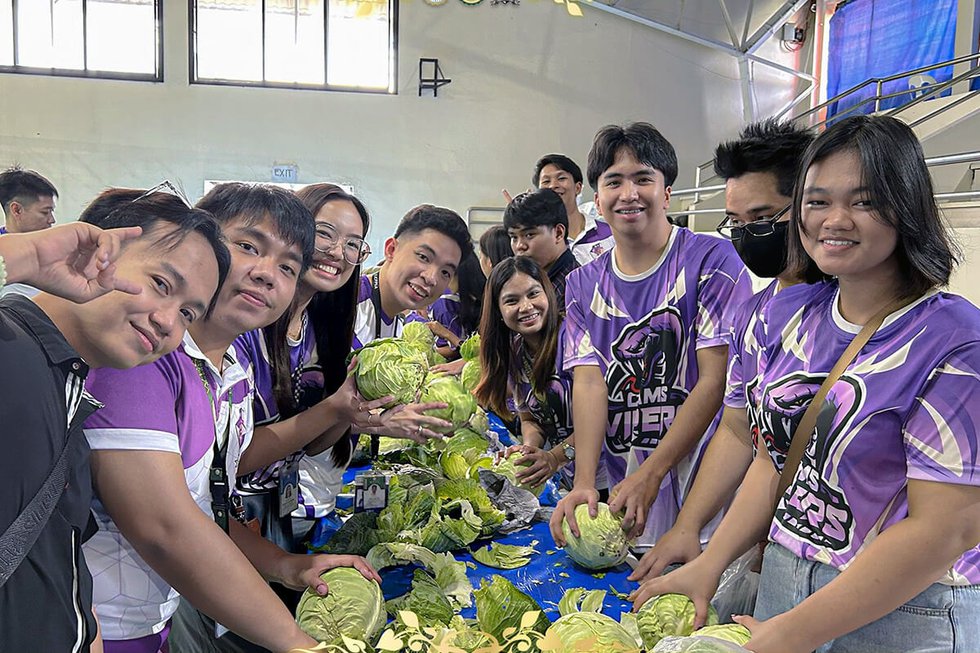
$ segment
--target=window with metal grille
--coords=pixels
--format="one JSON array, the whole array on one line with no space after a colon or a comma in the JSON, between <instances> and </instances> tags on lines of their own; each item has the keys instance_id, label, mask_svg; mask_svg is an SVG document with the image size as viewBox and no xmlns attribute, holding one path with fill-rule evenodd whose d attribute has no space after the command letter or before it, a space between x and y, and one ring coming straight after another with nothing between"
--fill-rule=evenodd
<instances>
[{"instance_id":1,"label":"window with metal grille","mask_svg":"<svg viewBox=\"0 0 980 653\"><path fill-rule=\"evenodd\" d=\"M244 85L394 93L396 89L397 0L191 0L191 79L194 83Z\"/></svg>"},{"instance_id":2,"label":"window with metal grille","mask_svg":"<svg viewBox=\"0 0 980 653\"><path fill-rule=\"evenodd\" d=\"M162 81L162 0L0 0L0 72L6 72L156 81Z\"/></svg>"}]
</instances>

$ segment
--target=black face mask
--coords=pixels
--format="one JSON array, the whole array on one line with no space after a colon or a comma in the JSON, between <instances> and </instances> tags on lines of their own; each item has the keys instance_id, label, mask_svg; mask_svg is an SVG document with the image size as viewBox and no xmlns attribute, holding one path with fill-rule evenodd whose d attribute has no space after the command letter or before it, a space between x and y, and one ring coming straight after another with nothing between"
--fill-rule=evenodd
<instances>
[{"instance_id":1,"label":"black face mask","mask_svg":"<svg viewBox=\"0 0 980 653\"><path fill-rule=\"evenodd\" d=\"M762 236L756 236L744 231L742 237L733 241L733 245L748 269L758 277L767 278L774 278L784 271L787 261L787 234L788 222L778 222L773 224L773 233Z\"/></svg>"}]
</instances>

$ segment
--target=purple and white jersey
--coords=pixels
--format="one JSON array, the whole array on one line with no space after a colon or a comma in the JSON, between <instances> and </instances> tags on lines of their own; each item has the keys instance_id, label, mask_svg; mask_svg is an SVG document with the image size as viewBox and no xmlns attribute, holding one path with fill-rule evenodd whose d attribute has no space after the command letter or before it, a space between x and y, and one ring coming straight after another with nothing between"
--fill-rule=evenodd
<instances>
[{"instance_id":1,"label":"purple and white jersey","mask_svg":"<svg viewBox=\"0 0 980 653\"><path fill-rule=\"evenodd\" d=\"M512 399L517 413L530 413L546 438L542 449L549 450L572 435L574 431L572 409L572 374L565 371L561 366L563 358L563 326L560 332L556 356L556 370L543 396L536 395L523 363L525 355L525 342L517 333L512 336L509 386L512 390ZM606 470L605 453L601 451L599 467L596 471L596 489L608 489L608 474ZM574 463L569 463L562 468L562 473L570 483L574 477Z\"/></svg>"},{"instance_id":2,"label":"purple and white jersey","mask_svg":"<svg viewBox=\"0 0 980 653\"><path fill-rule=\"evenodd\" d=\"M430 308L430 313L431 319L437 322L461 339L465 339L469 334L466 334L459 318L460 308L460 300L457 294L448 291L432 304ZM444 347L450 345L444 338L436 338L436 347Z\"/></svg>"},{"instance_id":3,"label":"purple and white jersey","mask_svg":"<svg viewBox=\"0 0 980 653\"><path fill-rule=\"evenodd\" d=\"M298 464L299 484L297 495L298 507L291 515L296 518L309 519L321 517L332 511L341 482L329 487L319 487L311 478L307 468L311 463L302 449L285 458L250 475L238 478L236 491L242 494L266 493L277 489L280 472L286 465ZM322 400L324 381L322 369L319 364L313 327L304 313L300 340L287 340L296 405L303 411ZM254 330L239 337L234 344L243 360L249 360L254 374L255 394L254 407L256 425L278 422L280 414L275 398L273 372L263 330ZM323 459L318 466L336 467L331 458L332 449L328 449L315 457ZM342 478L343 468L338 472Z\"/></svg>"},{"instance_id":4,"label":"purple and white jersey","mask_svg":"<svg viewBox=\"0 0 980 653\"><path fill-rule=\"evenodd\" d=\"M540 427L545 439L544 449L549 449L569 437L573 432L572 408L571 404L572 388L572 376L561 368L561 345L556 357L556 369L542 397L535 393L525 368L528 364L524 362L527 355L524 338L517 334L512 334L509 385L512 389L514 403L517 413L529 413Z\"/></svg>"},{"instance_id":5,"label":"purple and white jersey","mask_svg":"<svg viewBox=\"0 0 980 653\"><path fill-rule=\"evenodd\" d=\"M101 369L90 371L85 388L106 405L85 422L84 432L92 450L137 450L169 452L181 456L187 488L202 512L212 519L209 473L216 439L229 434L225 468L230 478L236 477L240 456L250 442L253 429L253 389L247 370L240 364L233 346L226 352L223 374L203 355L188 333L179 349L151 364L127 370ZM131 640L160 632L176 610L180 595L142 559L111 519L101 502L96 499L92 509L100 530L84 545L84 553L93 577L93 600L105 640ZM212 394L220 406L216 417L197 366L203 364Z\"/></svg>"},{"instance_id":6,"label":"purple and white jersey","mask_svg":"<svg viewBox=\"0 0 980 653\"><path fill-rule=\"evenodd\" d=\"M413 312L406 316L389 317L379 305L376 309L372 296L372 282L371 275L362 275L360 280L354 326L353 349L358 349L378 338L395 337L400 336L404 323L414 321L425 321L425 318Z\"/></svg>"},{"instance_id":7,"label":"purple and white jersey","mask_svg":"<svg viewBox=\"0 0 980 653\"><path fill-rule=\"evenodd\" d=\"M580 264L584 266L613 248L615 244L611 229L608 224L597 215L593 202L590 209L585 206L579 207L585 218L585 227L574 239L569 240L569 247Z\"/></svg>"},{"instance_id":8,"label":"purple and white jersey","mask_svg":"<svg viewBox=\"0 0 980 653\"><path fill-rule=\"evenodd\" d=\"M758 403L748 396L747 390L752 383L758 375L758 361L759 347L754 328L760 317L762 309L774 295L779 284L778 280L773 280L770 284L756 294L736 311L732 325L732 333L726 379L726 388L723 404L728 407L744 409L751 403Z\"/></svg>"},{"instance_id":9,"label":"purple and white jersey","mask_svg":"<svg viewBox=\"0 0 980 653\"><path fill-rule=\"evenodd\" d=\"M241 359L249 361L255 386L254 413L256 426L279 421L280 414L274 393L274 376L263 329L257 329L241 335L234 343ZM287 340L290 362L289 367L294 385L294 398L298 400L297 405L305 410L322 399L323 375L318 363L313 329L304 312L300 341ZM267 491L276 488L279 469L285 462L296 462L304 453L299 451L281 461L238 479L237 489L244 494Z\"/></svg>"},{"instance_id":10,"label":"purple and white jersey","mask_svg":"<svg viewBox=\"0 0 980 653\"><path fill-rule=\"evenodd\" d=\"M907 480L980 486L980 311L961 296L935 292L890 315L828 393L795 478L780 502L768 537L801 557L843 569L880 533L908 516ZM768 304L756 329L761 345L761 404L750 410L750 418L777 469L781 472L792 433L816 392L860 327L846 321L839 311L837 282L796 286L780 292ZM980 585L980 547L966 552L939 582L954 585Z\"/></svg>"},{"instance_id":11,"label":"purple and white jersey","mask_svg":"<svg viewBox=\"0 0 980 653\"><path fill-rule=\"evenodd\" d=\"M728 345L733 313L751 296L750 278L730 242L674 226L662 257L648 272L626 276L616 265L614 250L568 276L564 365L566 371L580 365L597 366L605 378L608 392L608 416L605 450L611 488L637 469L668 431L676 413L698 380L697 349ZM666 476L653 505L640 544L650 544L672 527L718 418L691 453Z\"/></svg>"}]
</instances>

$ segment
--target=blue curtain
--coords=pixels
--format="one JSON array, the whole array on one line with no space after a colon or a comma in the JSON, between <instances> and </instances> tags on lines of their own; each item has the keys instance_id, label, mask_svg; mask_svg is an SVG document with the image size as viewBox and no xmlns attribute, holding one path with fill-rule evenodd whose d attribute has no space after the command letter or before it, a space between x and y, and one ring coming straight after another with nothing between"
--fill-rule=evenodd
<instances>
[{"instance_id":1,"label":"blue curtain","mask_svg":"<svg viewBox=\"0 0 980 653\"><path fill-rule=\"evenodd\" d=\"M953 59L957 6L956 0L852 0L839 6L830 21L828 81L827 97L833 97L871 78L886 76ZM870 113L874 111L874 101L861 105L862 101L875 96L877 86L873 83L828 107L828 115ZM883 85L882 95L910 89L907 77ZM912 97L910 93L881 101L880 108L885 109L907 103ZM952 75L952 66L927 72L937 83L949 80Z\"/></svg>"}]
</instances>

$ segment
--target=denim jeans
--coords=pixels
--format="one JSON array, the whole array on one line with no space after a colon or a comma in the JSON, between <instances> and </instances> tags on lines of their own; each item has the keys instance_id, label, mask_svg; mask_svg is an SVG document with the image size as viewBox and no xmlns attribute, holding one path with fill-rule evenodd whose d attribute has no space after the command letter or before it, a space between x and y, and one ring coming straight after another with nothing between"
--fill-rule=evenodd
<instances>
[{"instance_id":1,"label":"denim jeans","mask_svg":"<svg viewBox=\"0 0 980 653\"><path fill-rule=\"evenodd\" d=\"M953 587L936 583L887 615L820 647L817 653L980 653L980 586ZM759 589L754 616L758 619L767 619L787 611L833 580L840 572L831 566L799 558L782 546L770 542L765 552Z\"/></svg>"}]
</instances>

